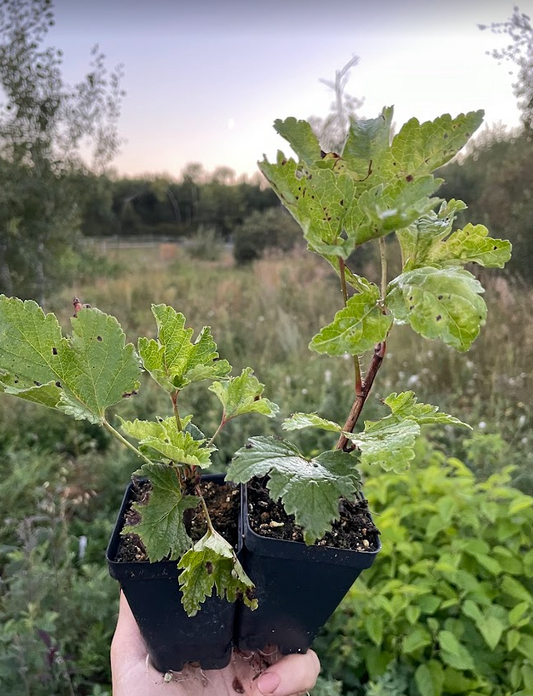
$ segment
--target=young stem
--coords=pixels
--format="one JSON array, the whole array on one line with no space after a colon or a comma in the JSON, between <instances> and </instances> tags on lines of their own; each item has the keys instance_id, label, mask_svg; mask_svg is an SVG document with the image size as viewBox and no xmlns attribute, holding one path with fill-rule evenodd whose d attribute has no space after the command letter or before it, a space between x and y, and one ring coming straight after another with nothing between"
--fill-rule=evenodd
<instances>
[{"instance_id":1,"label":"young stem","mask_svg":"<svg viewBox=\"0 0 533 696\"><path fill-rule=\"evenodd\" d=\"M344 303L346 306L348 298L345 271L346 266L344 260L339 256L339 269L341 285L342 293L343 293Z\"/></svg>"},{"instance_id":2,"label":"young stem","mask_svg":"<svg viewBox=\"0 0 533 696\"><path fill-rule=\"evenodd\" d=\"M339 256L339 270L342 293L343 293L344 305L346 306L348 298L346 278L346 272L345 274L346 265L343 259ZM358 356L353 356L354 371L355 379L355 391L356 395L362 395L362 382L359 358Z\"/></svg>"},{"instance_id":3,"label":"young stem","mask_svg":"<svg viewBox=\"0 0 533 696\"><path fill-rule=\"evenodd\" d=\"M367 375L362 384L362 389L361 394L356 396L349 415L343 429L346 432L352 432L357 422L375 379L376 375L382 364L386 349L386 341L376 344ZM336 449L348 451L352 451L356 447L348 443L350 442L345 435L341 434L337 443Z\"/></svg>"},{"instance_id":4,"label":"young stem","mask_svg":"<svg viewBox=\"0 0 533 696\"><path fill-rule=\"evenodd\" d=\"M178 390L171 394L171 402L172 400L174 414L178 431L181 432L183 428L182 429L182 424L180 418L177 403L178 396L180 391Z\"/></svg>"},{"instance_id":5,"label":"young stem","mask_svg":"<svg viewBox=\"0 0 533 696\"><path fill-rule=\"evenodd\" d=\"M223 413L221 421L218 427L213 435L209 441L207 447L210 447L213 443L215 439L226 424L228 421L225 420L225 414Z\"/></svg>"},{"instance_id":6,"label":"young stem","mask_svg":"<svg viewBox=\"0 0 533 696\"><path fill-rule=\"evenodd\" d=\"M386 242L384 237L380 237L379 242L381 265L381 299L384 300L386 295L387 283L387 263Z\"/></svg>"},{"instance_id":7,"label":"young stem","mask_svg":"<svg viewBox=\"0 0 533 696\"><path fill-rule=\"evenodd\" d=\"M209 514L205 500L203 496L199 484L196 488L196 492L201 501L201 502L209 531L213 534L217 533L216 532Z\"/></svg>"},{"instance_id":8,"label":"young stem","mask_svg":"<svg viewBox=\"0 0 533 696\"><path fill-rule=\"evenodd\" d=\"M125 446L132 451L139 457L143 459L147 464L152 464L151 460L149 459L143 454L131 443L125 438L112 426L104 419L103 422L103 427Z\"/></svg>"}]
</instances>

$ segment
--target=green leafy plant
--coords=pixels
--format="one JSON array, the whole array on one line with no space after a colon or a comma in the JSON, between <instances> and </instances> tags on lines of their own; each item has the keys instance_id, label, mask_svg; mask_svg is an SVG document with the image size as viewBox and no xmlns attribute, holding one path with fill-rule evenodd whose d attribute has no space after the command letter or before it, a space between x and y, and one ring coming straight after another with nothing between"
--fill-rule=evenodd
<instances>
[{"instance_id":1,"label":"green leafy plant","mask_svg":"<svg viewBox=\"0 0 533 696\"><path fill-rule=\"evenodd\" d=\"M277 406L262 396L263 386L248 367L237 377L228 376L232 368L227 361L218 359L217 347L207 326L192 342L193 330L185 327L185 317L166 305L153 305L158 334L156 339L140 338L137 352L132 344L127 344L118 320L96 309L84 307L76 300L71 335L63 336L58 320L53 314L45 314L35 302L0 296L0 388L3 392L65 412L77 419L100 425L142 459L144 463L134 475L149 479L152 486L148 504L134 506L142 518L133 531L141 537L150 562L168 558L178 561L182 572L180 579L184 607L193 616L213 589L233 602L240 595L248 606L254 608L253 585L237 559L233 548L214 528L200 488L200 471L209 468L214 436L233 418L248 413L258 413L271 417L277 414ZM170 397L172 416L149 421L120 419L122 432L139 443L137 447L110 424L107 409L138 392L141 365ZM209 442L187 416L179 415L178 398L184 387L203 380L211 381L210 388L220 400L223 408L220 426ZM183 512L202 504L207 524L206 535L194 545L187 532ZM194 494L185 494L185 481ZM126 526L125 534L134 529Z\"/></svg>"},{"instance_id":2,"label":"green leafy plant","mask_svg":"<svg viewBox=\"0 0 533 696\"><path fill-rule=\"evenodd\" d=\"M331 449L308 456L290 442L274 437L254 437L236 453L226 477L237 484L266 476L268 491L303 528L305 542L311 545L325 535L339 515L339 500L354 498L362 486L357 466L375 464L400 474L414 456L415 441L423 425L439 424L462 425L461 421L417 400L411 391L390 394L383 402L390 412L378 421L367 421L360 433L354 430L384 358L387 338L394 324L408 324L418 333L463 352L469 348L486 319L481 283L462 266L471 263L501 268L510 256L510 243L490 238L482 224L453 231L454 216L466 206L458 200L446 202L432 196L442 182L430 173L453 158L481 122L481 111L453 118L446 115L424 125L412 118L391 141L392 108L384 109L378 119L352 122L342 153L324 153L308 122L289 118L274 125L299 157L298 161L279 153L275 164L263 160L259 167L287 209L299 223L310 250L324 258L339 276L339 311L310 341L311 351L332 356L353 356L355 399L344 426L313 413L295 413L282 424L287 432L310 427L324 430L338 440ZM102 426L144 461L135 475L149 479L152 488L147 504L134 503L141 522L123 531L139 534L151 562L167 558L177 561L186 613L193 616L212 591L233 601L238 597L254 609L253 585L237 559L233 547L215 530L200 487L200 473L210 466L215 439L228 422L243 414L277 415L278 407L263 396L263 386L249 368L232 377L230 363L220 358L209 327L204 327L195 340L183 314L166 305L153 305L157 338L140 337L136 351L115 318L76 302L71 335L63 336L57 317L45 313L33 302L0 296L0 390ZM120 421L120 432L111 424L108 410L137 392L143 367L168 396L170 415L147 420ZM208 439L181 409L181 391L204 380L223 406L220 424ZM363 244L379 244L382 280L377 284L350 271L347 261ZM183 512L201 505L208 527L204 537L193 543L187 531ZM388 279L386 236L395 235L401 249L402 269L396 278ZM373 354L363 379L360 356L371 350Z\"/></svg>"},{"instance_id":3,"label":"green leafy plant","mask_svg":"<svg viewBox=\"0 0 533 696\"><path fill-rule=\"evenodd\" d=\"M530 694L533 687L533 552L530 532L533 521L533 499L510 486L513 467L505 467L480 483L464 463L430 447L422 438L417 445L416 465L399 475L387 471L373 477L364 488L371 507L379 517L384 542L379 561L353 587L345 601L329 624L317 647L327 673L343 682L344 692L364 684L368 694L375 692L373 685L390 681L391 673L408 677L399 692L432 696L475 693L498 696L508 693Z\"/></svg>"},{"instance_id":4,"label":"green leafy plant","mask_svg":"<svg viewBox=\"0 0 533 696\"><path fill-rule=\"evenodd\" d=\"M295 413L281 426L288 431L311 427L338 433L335 449L307 458L289 442L271 437L252 438L247 446L239 450L230 466L227 478L244 484L254 477L270 476L267 485L273 498L280 498L285 508L304 528L305 541L311 544L324 535L339 516L339 498L350 497L361 487L357 465L375 464L400 474L414 457L414 443L423 425L439 424L466 425L431 405L419 404L413 392L392 393L382 401L391 411L378 421L366 421L362 432L353 432L385 356L387 339L394 325L407 324L424 338L440 340L458 351L467 351L485 322L487 311L480 282L464 266L471 263L500 269L511 256L510 242L491 238L485 226L468 224L462 229L453 230L455 216L466 207L460 200L445 201L432 197L443 182L431 173L452 159L482 122L482 111L451 118L448 114L422 125L413 118L391 139L392 108L385 108L376 120L352 120L341 154L323 151L309 123L291 118L275 121L275 130L287 141L299 159L287 157L280 151L274 164L265 159L258 165L277 195L302 228L309 250L323 257L339 275L339 295L344 302L331 321L312 338L308 348L320 354L353 357L355 400L344 426L313 413ZM347 262L365 243L378 243L381 261L381 280L378 284L351 271ZM402 268L398 277L388 278L386 237L393 234L400 247ZM373 354L363 379L360 357L371 350Z\"/></svg>"}]
</instances>

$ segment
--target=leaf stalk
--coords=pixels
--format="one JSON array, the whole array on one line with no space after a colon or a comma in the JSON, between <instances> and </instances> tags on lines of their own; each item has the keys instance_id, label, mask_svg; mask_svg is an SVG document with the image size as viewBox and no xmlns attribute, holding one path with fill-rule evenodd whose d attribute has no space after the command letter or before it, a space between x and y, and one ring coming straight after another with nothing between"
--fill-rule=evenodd
<instances>
[{"instance_id":1,"label":"leaf stalk","mask_svg":"<svg viewBox=\"0 0 533 696\"><path fill-rule=\"evenodd\" d=\"M102 422L103 427L109 432L120 442L125 446L132 451L139 457L143 459L147 464L152 464L152 461L147 457L138 449L118 432L114 427L110 425L108 421L104 419Z\"/></svg>"},{"instance_id":2,"label":"leaf stalk","mask_svg":"<svg viewBox=\"0 0 533 696\"><path fill-rule=\"evenodd\" d=\"M348 298L346 278L346 271L345 273L346 265L344 259L339 256L339 272L344 302L345 307L347 304ZM359 356L355 355L353 358L355 381L355 393L360 396L362 393L362 380L361 373Z\"/></svg>"},{"instance_id":3,"label":"leaf stalk","mask_svg":"<svg viewBox=\"0 0 533 696\"><path fill-rule=\"evenodd\" d=\"M387 285L387 255L386 242L385 237L380 237L379 240L380 257L381 263L381 296L382 300L385 300Z\"/></svg>"},{"instance_id":4,"label":"leaf stalk","mask_svg":"<svg viewBox=\"0 0 533 696\"><path fill-rule=\"evenodd\" d=\"M180 417L177 403L179 392L178 390L171 394L171 399L173 406L173 410L175 418L178 431L181 432L183 429Z\"/></svg>"}]
</instances>

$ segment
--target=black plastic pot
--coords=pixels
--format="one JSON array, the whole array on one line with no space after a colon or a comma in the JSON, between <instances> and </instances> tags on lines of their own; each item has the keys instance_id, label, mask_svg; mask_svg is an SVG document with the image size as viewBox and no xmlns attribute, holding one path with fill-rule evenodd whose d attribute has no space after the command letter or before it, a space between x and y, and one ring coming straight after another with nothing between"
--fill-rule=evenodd
<instances>
[{"instance_id":1,"label":"black plastic pot","mask_svg":"<svg viewBox=\"0 0 533 696\"><path fill-rule=\"evenodd\" d=\"M164 561L155 563L143 562L119 562L115 560L120 541L120 533L124 523L124 515L132 495L132 483L126 490L114 530L106 554L110 575L119 581L146 644L152 662L156 669L164 673L170 670L180 671L187 662L199 663L204 670L224 668L229 662L231 655L235 613L235 605L215 597L208 598L196 616L188 618L181 604L181 594L177 580L179 573L176 562ZM203 479L223 483L223 475L204 476Z\"/></svg>"},{"instance_id":2,"label":"black plastic pot","mask_svg":"<svg viewBox=\"0 0 533 696\"><path fill-rule=\"evenodd\" d=\"M281 540L260 536L251 529L248 518L247 489L243 485L241 496L242 505L241 524L242 545L240 557L246 571L256 586L256 594L259 606L254 613L242 605L237 609L235 643L240 650L261 650L270 645L276 645L282 654L305 652L310 646L320 629L340 603L351 586L363 570L370 567L381 547L378 540L378 550L366 552L343 550L330 547L308 546L303 543Z\"/></svg>"}]
</instances>

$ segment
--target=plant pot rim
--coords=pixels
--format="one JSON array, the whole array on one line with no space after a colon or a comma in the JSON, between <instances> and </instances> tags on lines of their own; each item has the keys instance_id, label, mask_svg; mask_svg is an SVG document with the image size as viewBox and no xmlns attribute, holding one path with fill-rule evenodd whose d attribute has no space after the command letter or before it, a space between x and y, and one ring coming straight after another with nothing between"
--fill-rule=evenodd
<instances>
[{"instance_id":1,"label":"plant pot rim","mask_svg":"<svg viewBox=\"0 0 533 696\"><path fill-rule=\"evenodd\" d=\"M134 483L132 478L126 487L114 525L112 534L106 549L106 559L111 577L119 581L136 576L141 572L144 578L149 579L173 578L177 579L181 571L178 570L178 560L164 560L152 562L147 559L138 561L117 561L116 557L121 537L121 533L124 526L124 516L131 499L130 493ZM207 474L202 476L202 480L207 481L217 480L222 481L223 474ZM135 480L141 482L148 480L142 477Z\"/></svg>"},{"instance_id":2,"label":"plant pot rim","mask_svg":"<svg viewBox=\"0 0 533 696\"><path fill-rule=\"evenodd\" d=\"M334 558L336 563L364 568L370 567L381 548L381 542L377 534L377 548L368 551L364 550L342 549L331 546L306 545L305 543L292 540L277 539L256 533L250 526L248 511L247 485L242 485L241 490L241 510L243 543L249 551L260 551L261 555L298 560L311 560L318 562L331 563Z\"/></svg>"}]
</instances>

